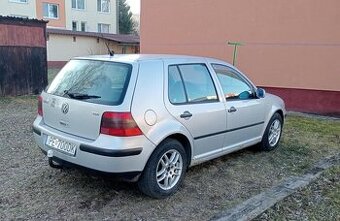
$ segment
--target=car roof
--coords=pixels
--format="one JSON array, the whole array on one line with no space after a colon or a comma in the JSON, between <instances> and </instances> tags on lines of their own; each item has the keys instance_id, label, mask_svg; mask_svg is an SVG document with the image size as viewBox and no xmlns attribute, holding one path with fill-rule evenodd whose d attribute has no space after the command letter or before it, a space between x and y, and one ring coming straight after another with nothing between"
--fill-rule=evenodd
<instances>
[{"instance_id":1,"label":"car roof","mask_svg":"<svg viewBox=\"0 0 340 221\"><path fill-rule=\"evenodd\" d=\"M204 60L210 63L222 64L231 67L241 73L243 76L245 78L255 86L249 79L248 77L243 74L242 73L237 67L235 67L228 62L214 58L208 57L196 56L186 55L164 54L116 54L112 56L111 56L107 54L105 55L94 55L82 57L75 57L74 59L94 60L103 61L110 61L115 62L130 63L151 60L167 60L178 59L180 63L184 60L187 60L184 62L191 62L190 59L193 62L197 62L197 60Z\"/></svg>"},{"instance_id":2,"label":"car roof","mask_svg":"<svg viewBox=\"0 0 340 221\"><path fill-rule=\"evenodd\" d=\"M95 55L83 57L77 57L73 59L77 59L95 60L106 61L127 62L138 62L148 60L158 60L179 59L206 59L213 60L217 62L224 62L224 61L212 58L206 57L194 56L184 55L164 54L115 54L114 56L106 55Z\"/></svg>"}]
</instances>

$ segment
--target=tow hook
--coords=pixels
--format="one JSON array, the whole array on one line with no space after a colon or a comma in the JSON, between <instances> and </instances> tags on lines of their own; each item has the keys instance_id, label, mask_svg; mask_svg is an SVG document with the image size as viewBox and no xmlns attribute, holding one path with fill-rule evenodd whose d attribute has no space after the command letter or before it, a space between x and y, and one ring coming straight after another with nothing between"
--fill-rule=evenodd
<instances>
[{"instance_id":1,"label":"tow hook","mask_svg":"<svg viewBox=\"0 0 340 221\"><path fill-rule=\"evenodd\" d=\"M47 154L48 160L50 167L58 169L62 169L63 168L62 165L54 161L53 160L53 152L52 150L48 150Z\"/></svg>"}]
</instances>

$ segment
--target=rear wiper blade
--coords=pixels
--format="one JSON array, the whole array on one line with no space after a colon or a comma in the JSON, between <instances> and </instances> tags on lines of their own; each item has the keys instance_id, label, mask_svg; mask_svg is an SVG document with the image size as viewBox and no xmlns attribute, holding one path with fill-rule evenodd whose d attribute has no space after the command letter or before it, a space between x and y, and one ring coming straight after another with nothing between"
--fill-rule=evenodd
<instances>
[{"instance_id":1,"label":"rear wiper blade","mask_svg":"<svg viewBox=\"0 0 340 221\"><path fill-rule=\"evenodd\" d=\"M85 99L96 99L101 98L101 96L93 95L86 94L73 92L68 92L70 91L66 90L64 91L64 95L68 95L70 98L82 100Z\"/></svg>"}]
</instances>

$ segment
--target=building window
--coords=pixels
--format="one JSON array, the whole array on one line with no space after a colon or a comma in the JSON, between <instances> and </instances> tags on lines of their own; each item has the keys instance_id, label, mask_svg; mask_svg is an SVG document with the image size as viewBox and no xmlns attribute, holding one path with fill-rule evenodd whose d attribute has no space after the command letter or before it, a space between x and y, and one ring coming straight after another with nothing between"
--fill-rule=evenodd
<instances>
[{"instance_id":1,"label":"building window","mask_svg":"<svg viewBox=\"0 0 340 221\"><path fill-rule=\"evenodd\" d=\"M20 3L28 3L28 0L9 0L9 2Z\"/></svg>"},{"instance_id":2,"label":"building window","mask_svg":"<svg viewBox=\"0 0 340 221\"><path fill-rule=\"evenodd\" d=\"M98 12L102 12L109 13L110 11L110 0L97 0L97 10Z\"/></svg>"},{"instance_id":3,"label":"building window","mask_svg":"<svg viewBox=\"0 0 340 221\"><path fill-rule=\"evenodd\" d=\"M55 4L47 3L43 3L43 14L44 18L48 18L57 19L59 18L59 5Z\"/></svg>"},{"instance_id":4,"label":"building window","mask_svg":"<svg viewBox=\"0 0 340 221\"><path fill-rule=\"evenodd\" d=\"M98 26L98 32L103 33L109 33L110 31L110 25L109 24L105 24L99 23Z\"/></svg>"},{"instance_id":5,"label":"building window","mask_svg":"<svg viewBox=\"0 0 340 221\"><path fill-rule=\"evenodd\" d=\"M78 21L72 21L72 29L73 31L77 31L78 30L77 25L78 27L77 22Z\"/></svg>"},{"instance_id":6,"label":"building window","mask_svg":"<svg viewBox=\"0 0 340 221\"><path fill-rule=\"evenodd\" d=\"M85 8L85 0L72 0L72 9L84 10Z\"/></svg>"},{"instance_id":7,"label":"building window","mask_svg":"<svg viewBox=\"0 0 340 221\"><path fill-rule=\"evenodd\" d=\"M81 22L81 31L85 32L86 30L86 22Z\"/></svg>"}]
</instances>

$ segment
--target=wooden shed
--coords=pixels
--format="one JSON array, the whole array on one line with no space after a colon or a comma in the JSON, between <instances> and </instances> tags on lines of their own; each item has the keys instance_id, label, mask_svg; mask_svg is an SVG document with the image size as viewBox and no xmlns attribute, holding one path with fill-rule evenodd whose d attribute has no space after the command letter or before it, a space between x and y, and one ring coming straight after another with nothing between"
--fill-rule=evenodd
<instances>
[{"instance_id":1,"label":"wooden shed","mask_svg":"<svg viewBox=\"0 0 340 221\"><path fill-rule=\"evenodd\" d=\"M46 21L34 19L28 19L12 17L6 17L0 16L0 96L10 95L14 96L16 95L39 94L47 85L47 61L46 38Z\"/></svg>"}]
</instances>

